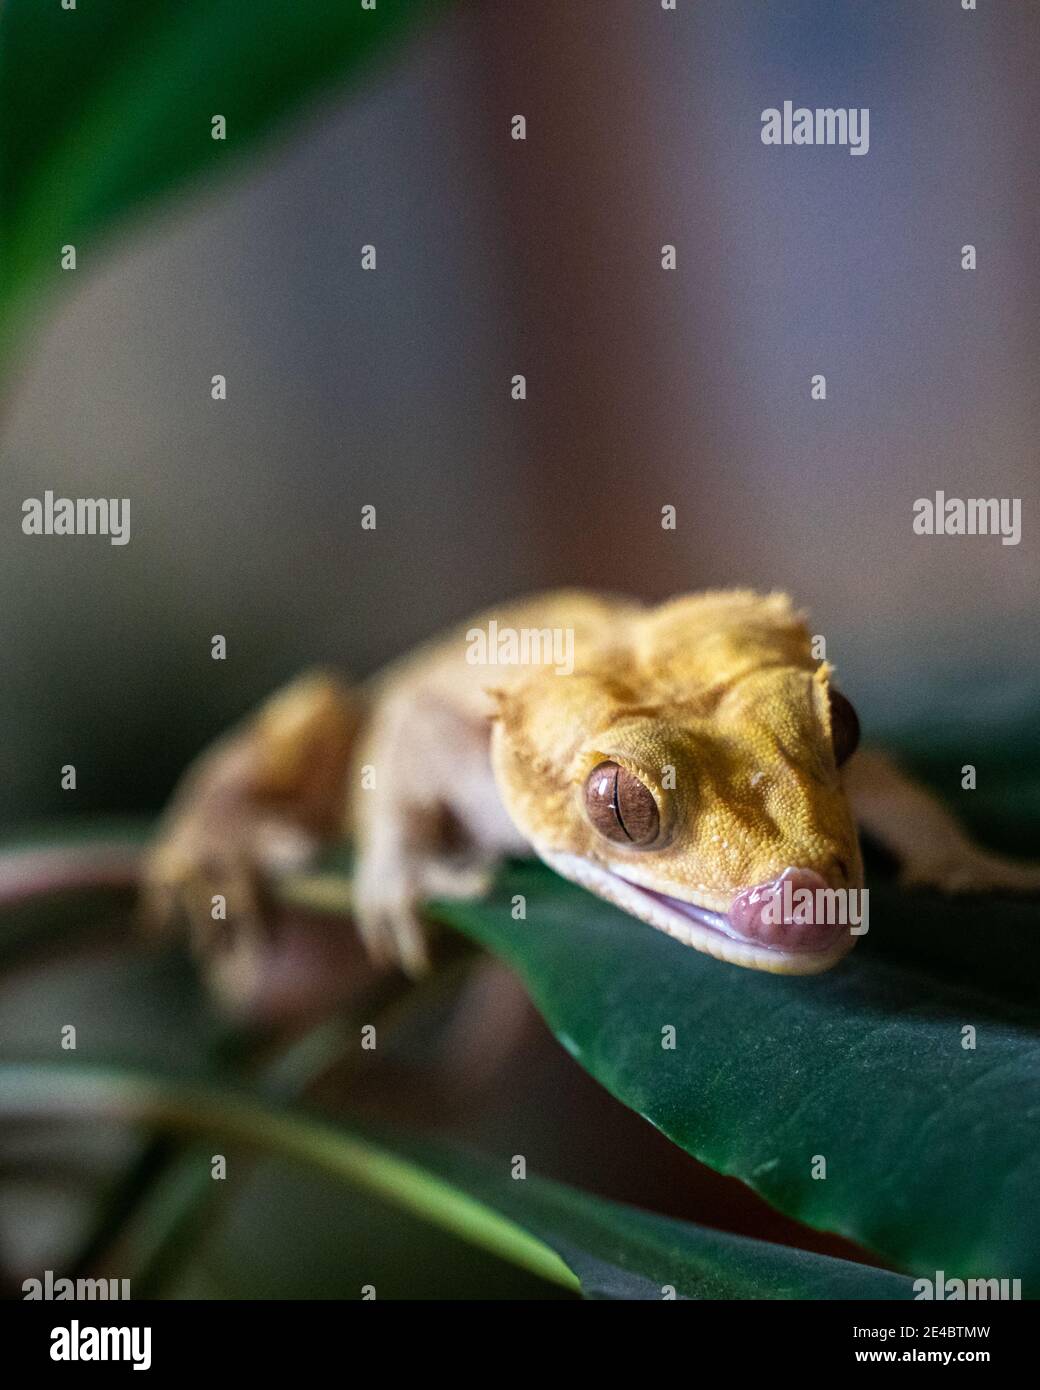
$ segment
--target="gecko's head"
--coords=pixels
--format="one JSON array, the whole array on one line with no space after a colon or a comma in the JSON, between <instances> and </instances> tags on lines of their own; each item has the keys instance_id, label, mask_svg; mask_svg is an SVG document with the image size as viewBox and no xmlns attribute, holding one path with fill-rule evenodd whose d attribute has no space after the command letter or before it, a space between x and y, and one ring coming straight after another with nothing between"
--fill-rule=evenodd
<instances>
[{"instance_id":1,"label":"gecko's head","mask_svg":"<svg viewBox=\"0 0 1040 1390\"><path fill-rule=\"evenodd\" d=\"M859 728L850 703L830 687L830 668L780 665L748 670L721 688L693 692L688 702L639 682L651 701L638 701L626 681L575 672L570 678L541 673L499 698L491 750L498 787L507 810L542 859L560 874L702 952L739 965L777 973L808 974L828 969L849 950L863 929L862 866L856 831L839 772L855 747Z\"/></svg>"}]
</instances>

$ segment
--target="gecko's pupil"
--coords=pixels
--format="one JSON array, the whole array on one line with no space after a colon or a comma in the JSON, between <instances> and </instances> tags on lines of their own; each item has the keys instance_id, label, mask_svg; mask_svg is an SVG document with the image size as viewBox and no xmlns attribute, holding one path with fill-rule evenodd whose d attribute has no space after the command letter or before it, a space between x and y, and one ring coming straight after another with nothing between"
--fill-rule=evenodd
<instances>
[{"instance_id":1,"label":"gecko's pupil","mask_svg":"<svg viewBox=\"0 0 1040 1390\"><path fill-rule=\"evenodd\" d=\"M613 761L605 761L592 770L585 783L585 802L590 821L597 830L607 838L617 843L639 846L648 845L658 836L659 814L653 795L639 778Z\"/></svg>"},{"instance_id":2,"label":"gecko's pupil","mask_svg":"<svg viewBox=\"0 0 1040 1390\"><path fill-rule=\"evenodd\" d=\"M833 688L829 692L832 736L832 741L836 762L839 767L854 753L859 744L860 734L859 720L854 708L847 698Z\"/></svg>"}]
</instances>

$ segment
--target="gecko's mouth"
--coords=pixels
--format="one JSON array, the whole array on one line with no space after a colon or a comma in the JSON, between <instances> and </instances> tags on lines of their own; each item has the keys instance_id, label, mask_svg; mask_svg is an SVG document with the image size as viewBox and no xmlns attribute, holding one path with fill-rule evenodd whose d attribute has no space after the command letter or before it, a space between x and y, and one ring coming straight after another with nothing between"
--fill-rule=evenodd
<instances>
[{"instance_id":1,"label":"gecko's mouth","mask_svg":"<svg viewBox=\"0 0 1040 1390\"><path fill-rule=\"evenodd\" d=\"M687 945L728 962L775 973L810 974L826 970L851 948L856 939L846 924L827 920L827 912L818 907L820 890L831 893L821 876L807 869L790 868L774 880L737 894L725 913L637 884L616 872L575 855L540 851L544 860L560 874ZM827 895L822 903L834 902Z\"/></svg>"}]
</instances>

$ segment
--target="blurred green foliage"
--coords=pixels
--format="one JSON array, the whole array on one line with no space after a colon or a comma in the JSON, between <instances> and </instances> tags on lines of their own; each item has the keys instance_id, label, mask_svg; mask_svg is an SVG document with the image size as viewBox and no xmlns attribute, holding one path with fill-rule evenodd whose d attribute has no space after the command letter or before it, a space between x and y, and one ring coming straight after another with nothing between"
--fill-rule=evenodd
<instances>
[{"instance_id":1,"label":"blurred green foliage","mask_svg":"<svg viewBox=\"0 0 1040 1390\"><path fill-rule=\"evenodd\" d=\"M227 174L238 168L241 158L320 93L356 75L409 26L442 6L444 0L381 0L374 10L336 0L146 0L83 0L72 10L38 0L7 0L0 10L0 362L39 296L59 285L61 248L75 245L79 271L95 266L106 236L131 215L204 175ZM225 117L226 139L212 139L212 117Z\"/></svg>"}]
</instances>

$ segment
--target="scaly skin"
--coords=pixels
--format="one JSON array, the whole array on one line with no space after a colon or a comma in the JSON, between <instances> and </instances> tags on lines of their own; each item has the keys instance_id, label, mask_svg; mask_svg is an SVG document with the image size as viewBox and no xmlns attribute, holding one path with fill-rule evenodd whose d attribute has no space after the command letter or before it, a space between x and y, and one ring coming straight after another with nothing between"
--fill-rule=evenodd
<instances>
[{"instance_id":1,"label":"scaly skin","mask_svg":"<svg viewBox=\"0 0 1040 1390\"><path fill-rule=\"evenodd\" d=\"M371 955L420 972L427 960L421 906L426 898L482 894L501 856L532 850L563 875L696 949L736 965L788 974L816 973L835 964L858 939L847 929L814 933L786 919L772 932L758 927L763 899L783 874L830 889L858 890L862 885L857 813L903 863L908 880L949 890L1040 890L1040 867L1014 863L975 847L939 803L874 752L859 753L839 769L834 746L830 666L812 657L809 631L785 595L729 591L682 597L655 608L591 593L562 591L487 612L391 667L355 697L320 672L293 684L201 762L184 782L148 861L146 910L154 922L186 915L200 944L229 926L210 917L212 893L226 892L230 920L256 928L263 915L263 878L280 863L302 863L318 844L345 829L357 842L355 901L358 926ZM610 838L593 824L586 800L586 778L602 762L625 769L649 792L659 827L650 845ZM466 659L474 631L486 632L492 618L501 630L565 630L573 633L573 668L561 675L556 664L480 665Z\"/></svg>"}]
</instances>

